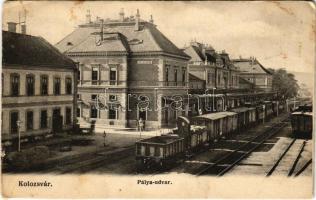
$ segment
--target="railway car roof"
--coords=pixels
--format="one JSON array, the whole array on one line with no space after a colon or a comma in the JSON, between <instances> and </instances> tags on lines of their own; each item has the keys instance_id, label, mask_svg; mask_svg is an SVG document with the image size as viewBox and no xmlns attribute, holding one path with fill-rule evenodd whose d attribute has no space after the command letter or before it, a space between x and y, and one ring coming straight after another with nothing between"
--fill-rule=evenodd
<instances>
[{"instance_id":1,"label":"railway car roof","mask_svg":"<svg viewBox=\"0 0 316 200\"><path fill-rule=\"evenodd\" d=\"M313 113L311 112L294 112L290 114L293 115L302 115L313 116Z\"/></svg>"},{"instance_id":2,"label":"railway car roof","mask_svg":"<svg viewBox=\"0 0 316 200\"><path fill-rule=\"evenodd\" d=\"M156 136L154 137L153 137L141 140L136 142L137 143L156 144L168 144L178 140L183 139L177 136Z\"/></svg>"},{"instance_id":3,"label":"railway car roof","mask_svg":"<svg viewBox=\"0 0 316 200\"><path fill-rule=\"evenodd\" d=\"M232 109L233 112L242 113L240 112L245 112L250 110L254 110L256 108L252 107L241 107L240 108L236 108Z\"/></svg>"},{"instance_id":4,"label":"railway car roof","mask_svg":"<svg viewBox=\"0 0 316 200\"><path fill-rule=\"evenodd\" d=\"M198 116L194 117L194 119L198 118L196 119L202 118L204 119L215 120L226 117L225 113L224 115L223 112L219 112L215 113L211 113Z\"/></svg>"},{"instance_id":5,"label":"railway car roof","mask_svg":"<svg viewBox=\"0 0 316 200\"><path fill-rule=\"evenodd\" d=\"M238 113L234 112L224 111L226 112L221 112L222 114L228 116L232 116L237 114Z\"/></svg>"}]
</instances>

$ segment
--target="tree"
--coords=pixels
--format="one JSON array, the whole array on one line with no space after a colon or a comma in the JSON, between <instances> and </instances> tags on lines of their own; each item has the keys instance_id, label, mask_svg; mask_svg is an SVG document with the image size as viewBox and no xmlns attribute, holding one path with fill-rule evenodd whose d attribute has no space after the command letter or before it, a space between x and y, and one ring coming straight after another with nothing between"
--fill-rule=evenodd
<instances>
[{"instance_id":1,"label":"tree","mask_svg":"<svg viewBox=\"0 0 316 200\"><path fill-rule=\"evenodd\" d=\"M272 89L278 93L278 96L285 99L290 98L297 96L299 88L299 86L296 79L295 80L295 75L291 73L288 73L285 68L281 68L279 69L269 69L272 73L273 74L272 83Z\"/></svg>"}]
</instances>

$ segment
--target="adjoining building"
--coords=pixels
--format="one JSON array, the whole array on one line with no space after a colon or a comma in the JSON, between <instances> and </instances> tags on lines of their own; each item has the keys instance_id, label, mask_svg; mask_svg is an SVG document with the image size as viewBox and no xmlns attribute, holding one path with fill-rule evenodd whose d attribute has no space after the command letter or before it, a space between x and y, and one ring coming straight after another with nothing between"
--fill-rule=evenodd
<instances>
[{"instance_id":1,"label":"adjoining building","mask_svg":"<svg viewBox=\"0 0 316 200\"><path fill-rule=\"evenodd\" d=\"M62 131L73 128L75 123L76 99L77 88L75 83L77 83L76 77L77 73L76 65L73 61L62 54L54 47L43 38L19 33L15 33L16 29L11 23L9 27L9 31L2 31L2 92L2 141L8 141L16 139L19 131L24 141L29 136L41 136Z\"/></svg>"},{"instance_id":2,"label":"adjoining building","mask_svg":"<svg viewBox=\"0 0 316 200\"><path fill-rule=\"evenodd\" d=\"M239 73L238 68L235 67L231 61L228 54L224 50L220 53L216 52L213 47L209 45L196 42L191 42L190 45L184 48L184 52L190 56L191 58L189 62L189 73L205 81L205 89L211 89L216 88L217 90L221 90L230 91L234 89L239 89Z\"/></svg>"},{"instance_id":3,"label":"adjoining building","mask_svg":"<svg viewBox=\"0 0 316 200\"><path fill-rule=\"evenodd\" d=\"M123 9L119 14L119 19L102 19L98 17L92 22L90 13L87 14L87 20L85 24L80 25L70 34L56 44L56 47L65 55L79 63L78 98L79 96L77 115L80 123L95 121L97 127L113 127L117 128L128 127L135 127L139 118L145 119L146 128L157 128L167 126L175 120L177 116L182 115L183 111L175 111L166 107L171 104L173 94L182 96L188 94L188 73L187 64L190 57L183 52L173 44L170 40L159 31L154 23L152 17L149 21L141 20L138 9L136 16L125 17Z\"/></svg>"},{"instance_id":4,"label":"adjoining building","mask_svg":"<svg viewBox=\"0 0 316 200\"><path fill-rule=\"evenodd\" d=\"M237 66L240 70L240 77L241 77L249 82L254 84L254 89L257 91L261 91L270 92L272 89L272 73L263 66L256 58L252 57L248 58L250 59L243 58L235 59L232 60L235 66Z\"/></svg>"},{"instance_id":5,"label":"adjoining building","mask_svg":"<svg viewBox=\"0 0 316 200\"><path fill-rule=\"evenodd\" d=\"M197 42L191 42L189 46L185 47L183 51L191 57L189 62L190 84L190 94L207 94L200 97L201 101L201 104L206 103L212 112L217 111L221 111L225 109L225 106L232 104L224 100L227 93L239 91L239 70L233 64L230 59L228 54L224 50L220 53L216 52L214 48L210 45L204 44ZM229 101L235 101L232 97ZM207 111L202 109L202 113Z\"/></svg>"}]
</instances>

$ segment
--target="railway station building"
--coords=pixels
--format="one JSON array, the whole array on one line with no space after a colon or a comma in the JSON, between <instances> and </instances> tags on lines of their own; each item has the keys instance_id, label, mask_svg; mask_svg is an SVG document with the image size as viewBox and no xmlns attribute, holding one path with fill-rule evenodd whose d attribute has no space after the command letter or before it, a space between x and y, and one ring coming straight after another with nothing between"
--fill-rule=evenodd
<instances>
[{"instance_id":1,"label":"railway station building","mask_svg":"<svg viewBox=\"0 0 316 200\"><path fill-rule=\"evenodd\" d=\"M147 21L140 18L140 14L138 10L135 16L125 16L124 11L120 10L118 19L102 19L98 17L93 22L91 19L91 14L87 12L86 23L80 25L71 33L55 45L64 55L79 63L78 82L78 103L77 116L81 124L87 124L93 121L96 123L96 127L115 128L135 128L139 119L142 118L145 122L145 128L158 128L167 126L171 123L175 122L176 117L185 113L182 111L175 111L167 108L170 104L174 95L187 95L188 91L188 70L187 65L190 57L177 47L165 36L161 33L155 24L152 17Z\"/></svg>"},{"instance_id":2,"label":"railway station building","mask_svg":"<svg viewBox=\"0 0 316 200\"><path fill-rule=\"evenodd\" d=\"M40 137L72 128L76 120L75 116L76 106L76 96L77 90L76 81L77 69L75 63L60 52L43 38L16 32L16 23L11 23L8 31L2 31L3 50L2 53L2 91L2 141L11 141L17 138L19 132L23 140L28 140L29 136Z\"/></svg>"},{"instance_id":3,"label":"railway station building","mask_svg":"<svg viewBox=\"0 0 316 200\"><path fill-rule=\"evenodd\" d=\"M232 60L234 65L238 67L240 71L240 77L241 77L247 81L253 83L255 91L260 91L271 92L272 88L272 73L263 66L257 59L253 57L247 58L241 58L241 57L238 59L234 59Z\"/></svg>"}]
</instances>

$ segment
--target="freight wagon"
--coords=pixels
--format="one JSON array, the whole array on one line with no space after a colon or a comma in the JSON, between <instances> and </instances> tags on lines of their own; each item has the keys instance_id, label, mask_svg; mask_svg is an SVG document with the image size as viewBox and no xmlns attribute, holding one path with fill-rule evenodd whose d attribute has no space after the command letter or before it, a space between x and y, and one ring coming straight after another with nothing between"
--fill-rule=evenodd
<instances>
[{"instance_id":1,"label":"freight wagon","mask_svg":"<svg viewBox=\"0 0 316 200\"><path fill-rule=\"evenodd\" d=\"M310 139L312 138L313 124L313 119L312 106L310 105L303 105L305 106L300 106L292 113L291 114L291 120L292 132L295 137L300 138L305 138Z\"/></svg>"}]
</instances>

